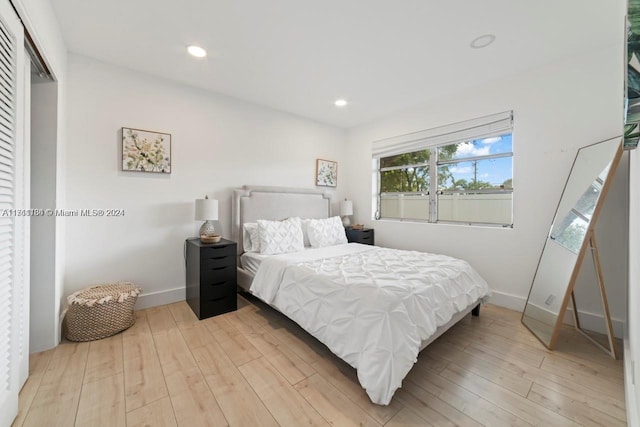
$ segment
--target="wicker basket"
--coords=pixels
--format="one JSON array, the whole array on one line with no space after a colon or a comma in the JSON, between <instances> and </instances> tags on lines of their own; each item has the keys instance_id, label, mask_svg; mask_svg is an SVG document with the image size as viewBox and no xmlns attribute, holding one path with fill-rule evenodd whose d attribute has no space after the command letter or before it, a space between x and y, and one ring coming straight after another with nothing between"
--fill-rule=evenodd
<instances>
[{"instance_id":1,"label":"wicker basket","mask_svg":"<svg viewBox=\"0 0 640 427\"><path fill-rule=\"evenodd\" d=\"M115 283L95 286L74 293L67 298L69 307L65 317L64 326L66 338L72 341L91 341L109 337L128 328L134 324L133 309L141 289L128 281Z\"/></svg>"}]
</instances>

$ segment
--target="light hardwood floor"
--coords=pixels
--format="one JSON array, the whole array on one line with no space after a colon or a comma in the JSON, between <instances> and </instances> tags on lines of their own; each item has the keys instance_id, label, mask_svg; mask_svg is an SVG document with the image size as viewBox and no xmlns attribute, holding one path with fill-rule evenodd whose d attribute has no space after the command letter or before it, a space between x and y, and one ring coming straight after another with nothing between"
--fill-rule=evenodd
<instances>
[{"instance_id":1,"label":"light hardwood floor","mask_svg":"<svg viewBox=\"0 0 640 427\"><path fill-rule=\"evenodd\" d=\"M299 426L303 425L366 426L451 426L588 425L613 426L626 425L622 361L614 361L569 327L562 331L557 351L549 352L520 324L520 313L486 304L479 318L467 317L423 351L389 406L373 405L359 385L355 371L285 317L251 298L250 302L239 296L239 310L199 322L185 302L136 311L137 321L131 329L110 338L89 343L63 343L55 349L31 355L31 374L20 395L20 413L13 426Z\"/></svg>"}]
</instances>

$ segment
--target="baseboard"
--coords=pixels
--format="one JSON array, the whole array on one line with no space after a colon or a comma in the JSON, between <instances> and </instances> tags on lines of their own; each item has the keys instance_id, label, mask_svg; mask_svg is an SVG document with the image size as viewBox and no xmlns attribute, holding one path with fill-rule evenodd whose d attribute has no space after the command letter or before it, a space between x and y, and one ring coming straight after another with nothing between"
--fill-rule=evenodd
<instances>
[{"instance_id":1,"label":"baseboard","mask_svg":"<svg viewBox=\"0 0 640 427\"><path fill-rule=\"evenodd\" d=\"M526 298L507 293L492 290L492 295L488 302L495 305L511 309L516 311L523 312L526 302Z\"/></svg>"},{"instance_id":2,"label":"baseboard","mask_svg":"<svg viewBox=\"0 0 640 427\"><path fill-rule=\"evenodd\" d=\"M136 304L135 309L141 309L153 307L176 302L183 301L186 299L186 287L181 287L172 289L148 293L144 293L139 296Z\"/></svg>"},{"instance_id":3,"label":"baseboard","mask_svg":"<svg viewBox=\"0 0 640 427\"><path fill-rule=\"evenodd\" d=\"M523 311L526 303L526 298L502 292L492 291L492 295L489 301L489 303L504 307L521 312ZM602 314L590 313L579 309L579 317L582 328L604 334L606 334L605 320ZM612 325L614 332L614 336L618 338L623 338L624 328L624 321L618 319L612 318ZM573 315L571 307L568 307L564 321L566 324L573 325Z\"/></svg>"},{"instance_id":4,"label":"baseboard","mask_svg":"<svg viewBox=\"0 0 640 427\"><path fill-rule=\"evenodd\" d=\"M593 331L603 334L607 334L606 326L604 317L602 314L586 312L582 310L579 310L579 320L582 329ZM614 337L622 339L624 335L624 321L619 319L611 318ZM564 321L565 324L574 325L573 312L572 308L568 306Z\"/></svg>"}]
</instances>

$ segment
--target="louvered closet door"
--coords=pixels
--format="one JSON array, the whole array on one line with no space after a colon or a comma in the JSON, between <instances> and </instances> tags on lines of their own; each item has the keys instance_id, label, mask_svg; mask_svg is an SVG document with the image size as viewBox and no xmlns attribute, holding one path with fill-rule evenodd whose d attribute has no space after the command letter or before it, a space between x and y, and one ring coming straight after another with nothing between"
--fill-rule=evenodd
<instances>
[{"instance_id":1,"label":"louvered closet door","mask_svg":"<svg viewBox=\"0 0 640 427\"><path fill-rule=\"evenodd\" d=\"M23 256L21 249L24 237L19 230L23 228L23 219L17 216L13 210L20 206L22 189L15 177L22 172L21 158L24 154L22 137L23 123L23 68L24 64L23 29L8 0L0 0L0 426L9 426L17 414L18 406L20 356L22 338L19 317L22 312L21 287L26 285L21 281Z\"/></svg>"}]
</instances>

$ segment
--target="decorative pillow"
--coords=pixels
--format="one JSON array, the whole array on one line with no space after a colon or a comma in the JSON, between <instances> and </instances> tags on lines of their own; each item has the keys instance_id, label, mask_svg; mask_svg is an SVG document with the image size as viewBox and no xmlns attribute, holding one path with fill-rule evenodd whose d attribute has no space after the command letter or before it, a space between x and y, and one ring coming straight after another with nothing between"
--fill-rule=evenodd
<instances>
[{"instance_id":1,"label":"decorative pillow","mask_svg":"<svg viewBox=\"0 0 640 427\"><path fill-rule=\"evenodd\" d=\"M260 252L260 242L258 234L258 227L257 223L245 223L243 226L243 247L245 252Z\"/></svg>"},{"instance_id":2,"label":"decorative pillow","mask_svg":"<svg viewBox=\"0 0 640 427\"><path fill-rule=\"evenodd\" d=\"M260 254L276 254L294 252L304 249L301 221L297 216L283 221L277 221L257 220L260 245Z\"/></svg>"},{"instance_id":3,"label":"decorative pillow","mask_svg":"<svg viewBox=\"0 0 640 427\"><path fill-rule=\"evenodd\" d=\"M348 243L344 227L339 217L335 216L327 219L310 219L307 228L310 243L312 247L322 247Z\"/></svg>"},{"instance_id":4,"label":"decorative pillow","mask_svg":"<svg viewBox=\"0 0 640 427\"><path fill-rule=\"evenodd\" d=\"M301 225L303 234L303 238L304 246L306 247L310 247L311 245L308 234L308 226L310 219L301 219Z\"/></svg>"}]
</instances>

